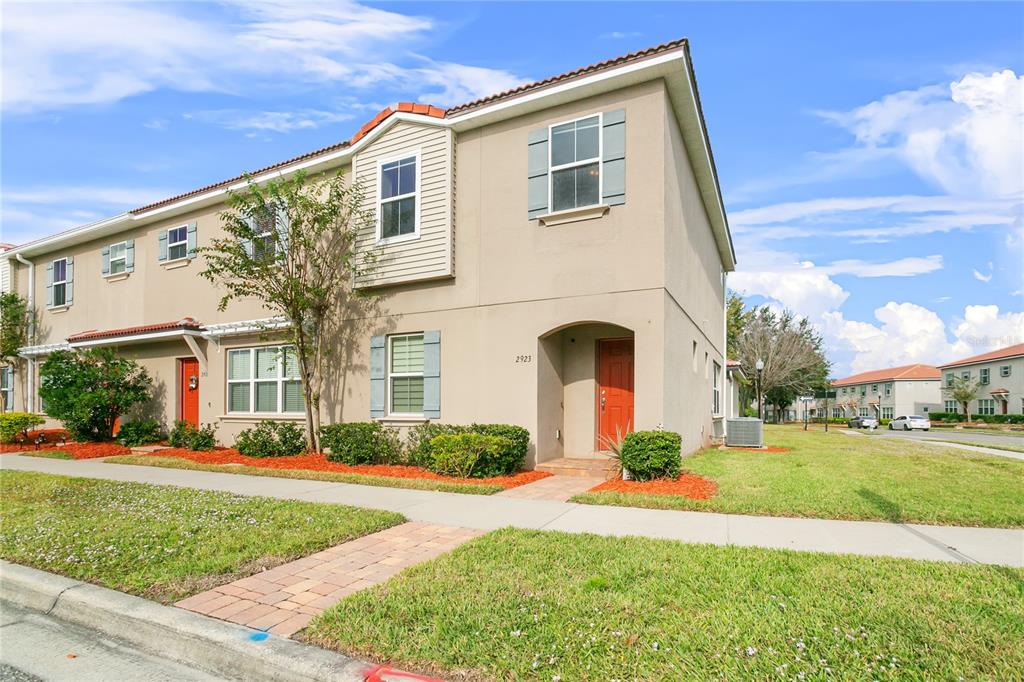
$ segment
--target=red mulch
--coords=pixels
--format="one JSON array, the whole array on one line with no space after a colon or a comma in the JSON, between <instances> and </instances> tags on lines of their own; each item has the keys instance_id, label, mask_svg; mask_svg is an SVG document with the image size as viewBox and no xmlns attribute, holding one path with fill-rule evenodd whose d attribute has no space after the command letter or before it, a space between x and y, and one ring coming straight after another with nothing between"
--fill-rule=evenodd
<instances>
[{"instance_id":1,"label":"red mulch","mask_svg":"<svg viewBox=\"0 0 1024 682\"><path fill-rule=\"evenodd\" d=\"M770 447L759 448L739 447L728 447L727 450L735 450L756 452L779 453L790 452L791 448L781 447Z\"/></svg>"},{"instance_id":2,"label":"red mulch","mask_svg":"<svg viewBox=\"0 0 1024 682\"><path fill-rule=\"evenodd\" d=\"M37 448L32 441L41 434L52 440L61 435L67 438L67 432L63 429L41 429L28 432L28 442L24 444L14 443L0 444L0 454L9 453L58 450L66 452L75 459L86 459L131 454L131 449L112 442L92 443L65 442L64 444L46 443L41 445Z\"/></svg>"},{"instance_id":3,"label":"red mulch","mask_svg":"<svg viewBox=\"0 0 1024 682\"><path fill-rule=\"evenodd\" d=\"M244 456L234 449L218 448L212 451L198 452L180 448L153 451L150 456L177 457L204 464L234 464L271 469L319 471L414 479L425 479L468 484L499 485L507 489L531 483L551 475L545 472L527 471L508 476L479 479L468 479L440 475L419 467L400 465L350 465L328 461L324 454L306 454L286 457L258 458Z\"/></svg>"},{"instance_id":4,"label":"red mulch","mask_svg":"<svg viewBox=\"0 0 1024 682\"><path fill-rule=\"evenodd\" d=\"M588 492L609 492L632 493L682 496L697 500L704 500L711 499L717 492L717 484L713 481L698 475L687 472L683 472L677 479L657 479L650 481L630 481L619 479L615 479L604 482L593 488Z\"/></svg>"}]
</instances>

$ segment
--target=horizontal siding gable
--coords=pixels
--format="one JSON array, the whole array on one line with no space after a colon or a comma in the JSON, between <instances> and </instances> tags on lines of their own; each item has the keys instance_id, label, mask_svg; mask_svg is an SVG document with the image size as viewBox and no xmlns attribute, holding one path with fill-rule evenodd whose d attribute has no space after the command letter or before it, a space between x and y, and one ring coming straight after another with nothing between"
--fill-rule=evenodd
<instances>
[{"instance_id":1,"label":"horizontal siding gable","mask_svg":"<svg viewBox=\"0 0 1024 682\"><path fill-rule=\"evenodd\" d=\"M372 254L372 265L355 279L359 287L376 286L448 277L454 275L454 134L450 129L400 121L355 156L353 167L353 177L363 191L365 208L374 220L360 229L356 242L356 254ZM418 198L419 238L378 244L378 198L377 171L379 162L395 160L406 154L419 154L420 166L418 170Z\"/></svg>"}]
</instances>

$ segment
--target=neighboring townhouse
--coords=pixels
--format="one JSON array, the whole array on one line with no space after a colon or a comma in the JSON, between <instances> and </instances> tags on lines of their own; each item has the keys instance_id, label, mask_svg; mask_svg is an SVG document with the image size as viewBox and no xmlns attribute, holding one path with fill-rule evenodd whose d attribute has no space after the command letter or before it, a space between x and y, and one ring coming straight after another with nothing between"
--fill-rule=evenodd
<instances>
[{"instance_id":1,"label":"neighboring townhouse","mask_svg":"<svg viewBox=\"0 0 1024 682\"><path fill-rule=\"evenodd\" d=\"M957 375L979 382L980 388L978 398L969 404L970 414L979 416L1003 414L1024 414L1024 343L1021 343L959 360L939 367L942 374L943 412L962 413L962 405L953 400L948 391Z\"/></svg>"},{"instance_id":2,"label":"neighboring townhouse","mask_svg":"<svg viewBox=\"0 0 1024 682\"><path fill-rule=\"evenodd\" d=\"M0 402L0 409L10 412L14 410L13 388L14 382L13 367L0 365L0 394L3 398ZM15 247L11 244L0 243L0 295L12 290L11 269L6 259L1 255Z\"/></svg>"},{"instance_id":3,"label":"neighboring townhouse","mask_svg":"<svg viewBox=\"0 0 1024 682\"><path fill-rule=\"evenodd\" d=\"M685 452L709 443L723 407L726 272L734 270L735 258L686 40L679 40L454 107L403 103L380 112L350 139L251 173L259 181L306 172L344 172L361 184L376 222L361 233L356 249L379 252L378 267L354 284L374 292L372 315L358 310L347 319L324 396L324 421L378 420L401 428L431 420L450 423L505 422L528 427L532 440L528 465L561 457L599 457L599 438L630 430L663 428L682 433ZM19 289L33 299L42 316L38 336L23 351L29 365L26 409L38 410L38 365L53 349L110 346L145 365L156 379L156 394L147 411L163 419L215 424L224 444L261 419L303 419L302 395L293 365L264 331L278 322L255 301L234 303L218 312L218 292L197 274L204 268L195 250L223 233L219 218L228 191L246 185L241 175L13 249Z\"/></svg>"},{"instance_id":4,"label":"neighboring townhouse","mask_svg":"<svg viewBox=\"0 0 1024 682\"><path fill-rule=\"evenodd\" d=\"M829 406L834 418L849 418L855 416L868 416L880 419L889 419L912 414L927 416L929 412L939 411L941 407L940 376L938 368L923 364L912 364L903 366L865 372L833 381L832 386L836 393L834 407Z\"/></svg>"}]
</instances>

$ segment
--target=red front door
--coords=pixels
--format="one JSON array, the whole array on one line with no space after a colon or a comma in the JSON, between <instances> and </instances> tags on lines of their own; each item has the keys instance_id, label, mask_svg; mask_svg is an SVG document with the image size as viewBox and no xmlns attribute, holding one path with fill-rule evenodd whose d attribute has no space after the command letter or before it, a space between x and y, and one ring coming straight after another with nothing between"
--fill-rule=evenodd
<instances>
[{"instance_id":1,"label":"red front door","mask_svg":"<svg viewBox=\"0 0 1024 682\"><path fill-rule=\"evenodd\" d=\"M597 397L598 423L598 450L607 449L602 444L603 439L614 439L633 430L634 418L634 339L600 339L598 343L598 374Z\"/></svg>"},{"instance_id":2,"label":"red front door","mask_svg":"<svg viewBox=\"0 0 1024 682\"><path fill-rule=\"evenodd\" d=\"M198 386L199 374L199 364L197 359L193 358L179 360L179 388L180 404L179 408L180 418L196 427L199 425L199 390Z\"/></svg>"}]
</instances>

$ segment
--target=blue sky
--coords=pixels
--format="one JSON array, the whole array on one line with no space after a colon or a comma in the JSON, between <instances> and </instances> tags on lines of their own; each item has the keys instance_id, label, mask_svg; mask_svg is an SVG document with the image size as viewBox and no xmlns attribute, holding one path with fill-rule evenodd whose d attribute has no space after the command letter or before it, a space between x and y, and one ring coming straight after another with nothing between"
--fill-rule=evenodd
<instances>
[{"instance_id":1,"label":"blue sky","mask_svg":"<svg viewBox=\"0 0 1024 682\"><path fill-rule=\"evenodd\" d=\"M1024 5L1019 3L683 4L239 2L213 3L3 4L2 201L1 241L22 242L345 139L384 105L403 99L449 105L682 36L689 38L739 261L730 283L754 301L789 307L813 320L825 334L836 375L908 362L939 362L1024 340L1024 30Z\"/></svg>"}]
</instances>

